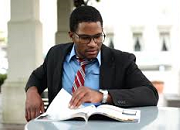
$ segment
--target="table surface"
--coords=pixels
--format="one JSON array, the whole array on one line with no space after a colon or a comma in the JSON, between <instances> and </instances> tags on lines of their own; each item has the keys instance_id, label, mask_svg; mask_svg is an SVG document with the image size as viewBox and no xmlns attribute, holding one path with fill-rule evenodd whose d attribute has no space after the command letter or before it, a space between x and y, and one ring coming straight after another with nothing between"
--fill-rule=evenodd
<instances>
[{"instance_id":1,"label":"table surface","mask_svg":"<svg viewBox=\"0 0 180 130\"><path fill-rule=\"evenodd\" d=\"M123 129L130 130L180 130L180 108L166 107L141 107L137 108L132 108L135 109L141 110L141 119L139 123L126 123L114 121L97 121L91 120L86 123L85 121L60 121L56 122L44 121L35 121L33 120L26 124L25 129L26 130L73 130L113 130L120 129L125 130Z\"/></svg>"}]
</instances>

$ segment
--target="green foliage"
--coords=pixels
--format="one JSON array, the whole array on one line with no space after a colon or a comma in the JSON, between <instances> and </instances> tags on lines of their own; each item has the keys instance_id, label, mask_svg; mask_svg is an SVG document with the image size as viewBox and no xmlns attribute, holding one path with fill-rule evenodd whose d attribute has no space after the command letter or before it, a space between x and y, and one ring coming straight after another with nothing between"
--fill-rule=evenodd
<instances>
[{"instance_id":1,"label":"green foliage","mask_svg":"<svg viewBox=\"0 0 180 130\"><path fill-rule=\"evenodd\" d=\"M77 7L84 5L87 6L89 1L91 0L85 0L87 1L83 0L74 0L74 6ZM100 2L100 0L95 0L96 2Z\"/></svg>"},{"instance_id":2,"label":"green foliage","mask_svg":"<svg viewBox=\"0 0 180 130\"><path fill-rule=\"evenodd\" d=\"M2 85L7 77L7 74L0 74L0 87Z\"/></svg>"}]
</instances>

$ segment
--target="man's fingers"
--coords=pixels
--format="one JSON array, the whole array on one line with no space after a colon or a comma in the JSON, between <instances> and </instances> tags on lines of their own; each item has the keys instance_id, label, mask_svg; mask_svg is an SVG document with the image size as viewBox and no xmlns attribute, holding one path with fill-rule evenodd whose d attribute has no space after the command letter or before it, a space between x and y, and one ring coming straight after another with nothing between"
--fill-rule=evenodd
<instances>
[{"instance_id":1,"label":"man's fingers","mask_svg":"<svg viewBox=\"0 0 180 130\"><path fill-rule=\"evenodd\" d=\"M82 95L77 95L74 99L72 103L72 107L73 105L75 109L76 108L79 106L77 104L80 102L84 95L85 94L80 94Z\"/></svg>"},{"instance_id":2,"label":"man's fingers","mask_svg":"<svg viewBox=\"0 0 180 130\"><path fill-rule=\"evenodd\" d=\"M37 89L34 85L33 87L30 87L27 92L26 95L26 105L25 103L26 109L26 113L25 117L27 121L28 121L37 117L37 115L38 117L41 111L44 112L44 108L41 108L41 107L43 103L43 102L40 95L39 94Z\"/></svg>"},{"instance_id":3,"label":"man's fingers","mask_svg":"<svg viewBox=\"0 0 180 130\"><path fill-rule=\"evenodd\" d=\"M80 89L78 87L77 92L74 93L70 102L70 108L76 108L80 106L82 104L86 102L91 103L99 103L102 99L102 94L94 90L92 90L88 88L85 87Z\"/></svg>"},{"instance_id":4,"label":"man's fingers","mask_svg":"<svg viewBox=\"0 0 180 130\"><path fill-rule=\"evenodd\" d=\"M34 119L36 116L36 109L34 108L32 108L30 112L30 119Z\"/></svg>"},{"instance_id":5,"label":"man's fingers","mask_svg":"<svg viewBox=\"0 0 180 130\"><path fill-rule=\"evenodd\" d=\"M25 115L26 121L30 121L29 120L28 110L25 110Z\"/></svg>"},{"instance_id":6,"label":"man's fingers","mask_svg":"<svg viewBox=\"0 0 180 130\"><path fill-rule=\"evenodd\" d=\"M31 119L31 111L32 110L28 109L26 111L26 120L29 122Z\"/></svg>"},{"instance_id":7,"label":"man's fingers","mask_svg":"<svg viewBox=\"0 0 180 130\"><path fill-rule=\"evenodd\" d=\"M39 116L40 114L40 112L37 108L36 110L35 117Z\"/></svg>"},{"instance_id":8,"label":"man's fingers","mask_svg":"<svg viewBox=\"0 0 180 130\"><path fill-rule=\"evenodd\" d=\"M35 118L40 115L40 109L33 108L28 110L27 108L25 115L26 120L29 121ZM42 105L41 112L44 113L44 108Z\"/></svg>"},{"instance_id":9,"label":"man's fingers","mask_svg":"<svg viewBox=\"0 0 180 130\"><path fill-rule=\"evenodd\" d=\"M77 93L73 94L71 101L70 101L70 108L77 108L79 105L78 105L80 101L80 103L83 97L85 96L86 93L82 91L82 92L81 92L77 94ZM81 104L80 105L81 105Z\"/></svg>"},{"instance_id":10,"label":"man's fingers","mask_svg":"<svg viewBox=\"0 0 180 130\"><path fill-rule=\"evenodd\" d=\"M90 102L88 97L87 94L85 95L77 102L75 107L78 107L82 104L86 102L86 103L89 102Z\"/></svg>"},{"instance_id":11,"label":"man's fingers","mask_svg":"<svg viewBox=\"0 0 180 130\"><path fill-rule=\"evenodd\" d=\"M44 113L45 111L44 107L44 103L43 102L40 109L41 113Z\"/></svg>"},{"instance_id":12,"label":"man's fingers","mask_svg":"<svg viewBox=\"0 0 180 130\"><path fill-rule=\"evenodd\" d=\"M95 94L97 93L93 93L96 91L93 91L90 89L86 87L82 86L83 87L80 87L73 93L72 98L70 102L70 108L75 108L79 107L82 103L87 102L96 102L96 100L92 100L97 96Z\"/></svg>"}]
</instances>

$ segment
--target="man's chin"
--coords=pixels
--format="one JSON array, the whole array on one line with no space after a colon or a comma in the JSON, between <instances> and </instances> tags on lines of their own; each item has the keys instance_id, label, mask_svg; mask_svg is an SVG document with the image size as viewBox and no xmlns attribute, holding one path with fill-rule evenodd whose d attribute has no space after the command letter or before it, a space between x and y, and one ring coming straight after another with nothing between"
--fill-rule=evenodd
<instances>
[{"instance_id":1,"label":"man's chin","mask_svg":"<svg viewBox=\"0 0 180 130\"><path fill-rule=\"evenodd\" d=\"M92 60L90 59L94 59L98 56L96 55L89 55L88 54L87 59Z\"/></svg>"}]
</instances>

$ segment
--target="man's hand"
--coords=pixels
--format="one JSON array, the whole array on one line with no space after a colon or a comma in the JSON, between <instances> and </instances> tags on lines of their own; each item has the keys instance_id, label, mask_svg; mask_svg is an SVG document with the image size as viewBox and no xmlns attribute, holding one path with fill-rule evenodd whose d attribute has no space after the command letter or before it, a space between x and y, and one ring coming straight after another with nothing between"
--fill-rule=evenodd
<instances>
[{"instance_id":1,"label":"man's hand","mask_svg":"<svg viewBox=\"0 0 180 130\"><path fill-rule=\"evenodd\" d=\"M31 121L30 120L35 118L41 114L39 113L44 113L44 104L41 97L38 92L36 87L32 86L34 87L30 87L27 92L26 94L26 98L25 111L25 117L27 121Z\"/></svg>"},{"instance_id":2,"label":"man's hand","mask_svg":"<svg viewBox=\"0 0 180 130\"><path fill-rule=\"evenodd\" d=\"M92 103L98 103L102 101L103 95L103 94L97 91L91 89L87 87L82 86L78 88L73 94L71 100L69 104L70 104L70 108L76 108L80 106L81 104L86 102L87 104L87 102Z\"/></svg>"}]
</instances>

